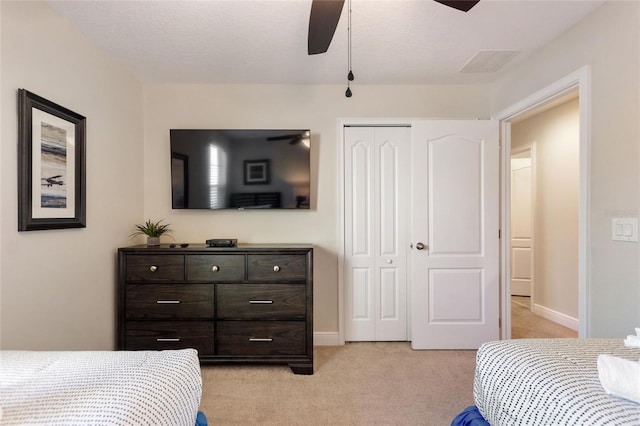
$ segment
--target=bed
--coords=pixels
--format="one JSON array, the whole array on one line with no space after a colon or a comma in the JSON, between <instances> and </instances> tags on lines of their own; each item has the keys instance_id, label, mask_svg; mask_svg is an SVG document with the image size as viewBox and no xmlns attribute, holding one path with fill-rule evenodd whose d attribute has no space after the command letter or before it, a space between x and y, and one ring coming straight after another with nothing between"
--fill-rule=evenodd
<instances>
[{"instance_id":1,"label":"bed","mask_svg":"<svg viewBox=\"0 0 640 426\"><path fill-rule=\"evenodd\" d=\"M207 423L203 414L198 412L202 391L200 368L196 349L167 351L122 351L118 352L96 351L0 351L0 425L48 424L65 425L178 425L193 426Z\"/></svg>"},{"instance_id":2,"label":"bed","mask_svg":"<svg viewBox=\"0 0 640 426\"><path fill-rule=\"evenodd\" d=\"M473 393L476 406L470 407L453 421L453 425L479 425L488 423L493 426L516 425L640 425L640 404L607 394L603 388L599 378L597 364L598 355L606 354L636 362L640 357L640 349L625 347L622 339L523 339L491 342L483 344L477 352Z\"/></svg>"}]
</instances>

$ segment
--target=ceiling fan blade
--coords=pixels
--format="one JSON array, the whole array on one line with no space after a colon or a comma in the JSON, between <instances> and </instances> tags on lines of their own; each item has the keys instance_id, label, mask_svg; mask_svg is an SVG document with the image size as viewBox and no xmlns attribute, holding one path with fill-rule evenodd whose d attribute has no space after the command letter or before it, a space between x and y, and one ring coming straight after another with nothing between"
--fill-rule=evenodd
<instances>
[{"instance_id":1,"label":"ceiling fan blade","mask_svg":"<svg viewBox=\"0 0 640 426\"><path fill-rule=\"evenodd\" d=\"M297 138L301 138L301 135L297 134L291 134L289 135L282 135L269 137L268 136L267 141L277 141L293 139Z\"/></svg>"},{"instance_id":2,"label":"ceiling fan blade","mask_svg":"<svg viewBox=\"0 0 640 426\"><path fill-rule=\"evenodd\" d=\"M467 12L477 4L481 0L434 0L437 2L464 12Z\"/></svg>"},{"instance_id":3,"label":"ceiling fan blade","mask_svg":"<svg viewBox=\"0 0 640 426\"><path fill-rule=\"evenodd\" d=\"M344 0L312 0L309 22L308 41L308 54L311 55L323 53L327 51L337 27L338 23L344 4Z\"/></svg>"}]
</instances>

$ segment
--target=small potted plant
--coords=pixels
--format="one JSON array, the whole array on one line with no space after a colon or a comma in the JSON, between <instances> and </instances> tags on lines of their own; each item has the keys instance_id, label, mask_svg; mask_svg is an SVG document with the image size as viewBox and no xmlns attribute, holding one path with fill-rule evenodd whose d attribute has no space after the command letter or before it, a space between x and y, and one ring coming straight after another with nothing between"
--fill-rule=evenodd
<instances>
[{"instance_id":1,"label":"small potted plant","mask_svg":"<svg viewBox=\"0 0 640 426\"><path fill-rule=\"evenodd\" d=\"M162 219L155 222L151 220L147 220L144 224L136 224L134 228L134 232L129 236L132 238L139 235L147 235L147 246L155 246L160 245L160 236L165 234L169 234L173 231L169 228L169 224L163 224Z\"/></svg>"}]
</instances>

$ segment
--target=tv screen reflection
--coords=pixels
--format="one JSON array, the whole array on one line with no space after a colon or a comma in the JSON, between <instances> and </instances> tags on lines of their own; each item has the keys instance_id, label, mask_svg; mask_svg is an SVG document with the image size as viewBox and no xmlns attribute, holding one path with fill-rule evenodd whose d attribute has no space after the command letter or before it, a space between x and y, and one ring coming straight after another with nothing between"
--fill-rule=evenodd
<instances>
[{"instance_id":1,"label":"tv screen reflection","mask_svg":"<svg viewBox=\"0 0 640 426\"><path fill-rule=\"evenodd\" d=\"M171 161L172 209L310 209L310 130L218 130L172 129L170 133Z\"/></svg>"}]
</instances>

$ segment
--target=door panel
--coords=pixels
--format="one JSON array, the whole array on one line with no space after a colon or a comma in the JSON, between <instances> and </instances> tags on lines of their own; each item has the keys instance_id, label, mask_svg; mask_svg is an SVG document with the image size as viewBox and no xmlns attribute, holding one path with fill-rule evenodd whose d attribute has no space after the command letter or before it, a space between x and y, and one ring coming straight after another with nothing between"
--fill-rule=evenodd
<instances>
[{"instance_id":1,"label":"door panel","mask_svg":"<svg viewBox=\"0 0 640 426\"><path fill-rule=\"evenodd\" d=\"M456 135L448 135L429 142L426 161L428 172L428 199L429 244L431 256L462 254L479 254L481 247L481 204L482 188L480 184L482 180L481 171L481 141L470 140Z\"/></svg>"},{"instance_id":2,"label":"door panel","mask_svg":"<svg viewBox=\"0 0 640 426\"><path fill-rule=\"evenodd\" d=\"M351 208L351 247L350 254L361 259L370 257L371 220L370 220L372 204L370 183L372 179L370 174L372 153L371 148L358 139L356 143L350 147L349 164L348 168L351 172L350 177L350 184L347 189L351 196L348 200L352 201Z\"/></svg>"},{"instance_id":3,"label":"door panel","mask_svg":"<svg viewBox=\"0 0 640 426\"><path fill-rule=\"evenodd\" d=\"M368 322L372 320L371 314L373 311L371 304L371 285L369 271L370 273L370 268L353 268L351 280L352 286L351 299L352 315L351 317L353 321L363 321Z\"/></svg>"},{"instance_id":4,"label":"door panel","mask_svg":"<svg viewBox=\"0 0 640 426\"><path fill-rule=\"evenodd\" d=\"M498 123L493 121L426 120L414 123L412 141L412 230L415 247L411 252L412 320L412 348L417 349L475 349L484 342L499 339L499 288L498 225L499 221L498 182ZM424 249L417 250L417 242L426 243Z\"/></svg>"},{"instance_id":5,"label":"door panel","mask_svg":"<svg viewBox=\"0 0 640 426\"><path fill-rule=\"evenodd\" d=\"M345 339L351 341L407 340L406 276L407 246L406 236L408 207L407 202L409 179L408 168L410 149L410 129L405 127L348 127L344 129L345 193L345 265L346 270L345 329Z\"/></svg>"},{"instance_id":6,"label":"door panel","mask_svg":"<svg viewBox=\"0 0 640 426\"><path fill-rule=\"evenodd\" d=\"M430 315L429 322L434 323L469 322L478 322L483 320L483 311L482 270L474 269L461 270L457 269L434 269L430 271L429 287Z\"/></svg>"}]
</instances>

